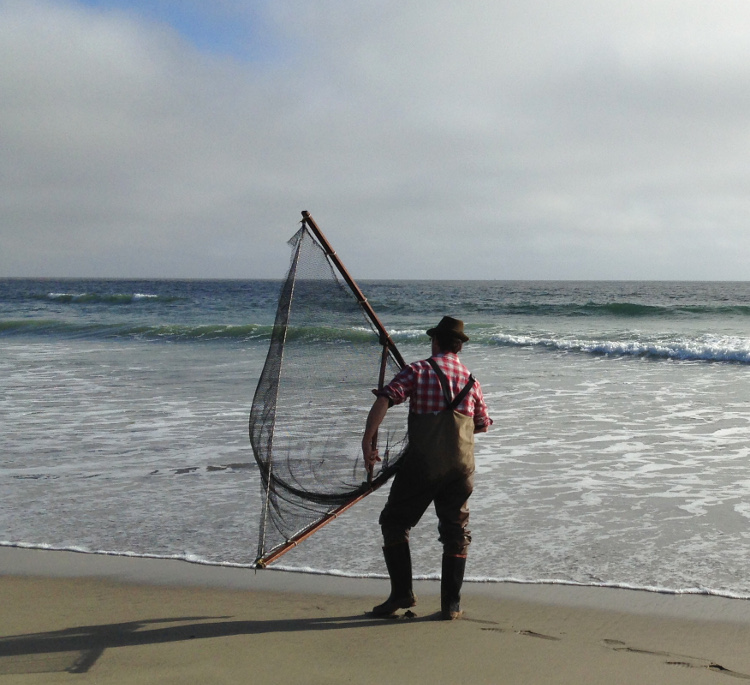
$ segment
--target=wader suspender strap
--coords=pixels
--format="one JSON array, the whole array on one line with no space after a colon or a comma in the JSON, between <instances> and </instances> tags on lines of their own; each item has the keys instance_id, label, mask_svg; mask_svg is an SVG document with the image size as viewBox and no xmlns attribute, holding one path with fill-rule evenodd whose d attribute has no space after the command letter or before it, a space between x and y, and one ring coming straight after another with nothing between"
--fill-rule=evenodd
<instances>
[{"instance_id":1,"label":"wader suspender strap","mask_svg":"<svg viewBox=\"0 0 750 685\"><path fill-rule=\"evenodd\" d=\"M459 406L466 396L471 390L475 382L475 378L470 374L468 382L454 399L451 399L450 387L447 379L444 373L432 357L427 360L431 366L439 379L447 405L449 410L454 410Z\"/></svg>"}]
</instances>

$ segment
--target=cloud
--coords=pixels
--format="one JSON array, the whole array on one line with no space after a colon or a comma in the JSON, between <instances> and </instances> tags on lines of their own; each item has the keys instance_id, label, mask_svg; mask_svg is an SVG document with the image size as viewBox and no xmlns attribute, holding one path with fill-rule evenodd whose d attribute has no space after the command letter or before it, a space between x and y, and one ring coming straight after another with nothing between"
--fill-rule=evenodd
<instances>
[{"instance_id":1,"label":"cloud","mask_svg":"<svg viewBox=\"0 0 750 685\"><path fill-rule=\"evenodd\" d=\"M750 7L743 2L585 2L415 3L278 0L266 5L225 1L212 7L211 30L198 40L200 3L190 3L190 25L167 12L145 14L132 7L102 9L76 2L0 1L0 180L0 275L278 277L288 262L284 241L293 232L301 209L310 210L355 276L363 278L744 278L750 216L747 113L750 95ZM219 23L234 20L233 41L247 26L248 50L227 49Z\"/></svg>"}]
</instances>

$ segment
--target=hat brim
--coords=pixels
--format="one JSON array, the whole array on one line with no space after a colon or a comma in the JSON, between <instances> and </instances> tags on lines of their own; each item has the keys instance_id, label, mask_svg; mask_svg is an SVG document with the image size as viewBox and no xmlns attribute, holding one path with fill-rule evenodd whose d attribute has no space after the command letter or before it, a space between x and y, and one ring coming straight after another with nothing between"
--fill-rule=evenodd
<instances>
[{"instance_id":1,"label":"hat brim","mask_svg":"<svg viewBox=\"0 0 750 685\"><path fill-rule=\"evenodd\" d=\"M451 331L450 333L451 337L455 338L463 342L467 342L470 338L464 334ZM432 337L438 333L439 329L437 327L426 330L426 334L431 337Z\"/></svg>"}]
</instances>

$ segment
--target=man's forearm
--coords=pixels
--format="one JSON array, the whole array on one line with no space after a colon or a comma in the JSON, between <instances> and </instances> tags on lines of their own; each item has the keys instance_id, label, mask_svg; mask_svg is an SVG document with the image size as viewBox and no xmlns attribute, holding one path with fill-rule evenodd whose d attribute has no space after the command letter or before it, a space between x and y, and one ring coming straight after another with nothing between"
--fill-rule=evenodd
<instances>
[{"instance_id":1,"label":"man's forearm","mask_svg":"<svg viewBox=\"0 0 750 685\"><path fill-rule=\"evenodd\" d=\"M368 415L366 423L365 431L362 442L362 448L365 467L371 473L376 462L380 460L377 449L374 444L377 431L383 420L389 407L389 400L385 397L378 397L375 401Z\"/></svg>"},{"instance_id":2,"label":"man's forearm","mask_svg":"<svg viewBox=\"0 0 750 685\"><path fill-rule=\"evenodd\" d=\"M371 441L386 415L389 405L388 398L380 395L374 402L368 415L366 423L364 439Z\"/></svg>"}]
</instances>

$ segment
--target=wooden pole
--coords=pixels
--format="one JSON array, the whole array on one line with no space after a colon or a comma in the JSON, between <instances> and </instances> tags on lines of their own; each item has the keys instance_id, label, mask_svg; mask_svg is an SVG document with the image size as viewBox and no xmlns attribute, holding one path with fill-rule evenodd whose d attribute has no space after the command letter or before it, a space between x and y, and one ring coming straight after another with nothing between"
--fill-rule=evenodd
<instances>
[{"instance_id":1,"label":"wooden pole","mask_svg":"<svg viewBox=\"0 0 750 685\"><path fill-rule=\"evenodd\" d=\"M387 481L389 476L385 476L382 474L368 483L368 489L346 502L327 514L322 518L303 529L277 548L271 551L262 557L256 560L254 568L263 569L275 561L288 551L298 545L360 501L383 485Z\"/></svg>"}]
</instances>

